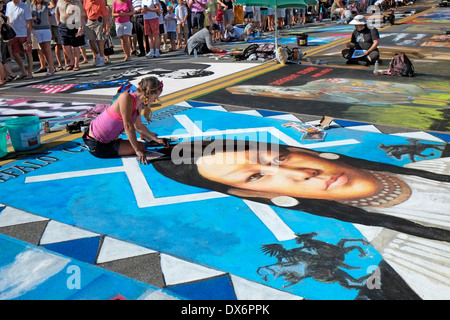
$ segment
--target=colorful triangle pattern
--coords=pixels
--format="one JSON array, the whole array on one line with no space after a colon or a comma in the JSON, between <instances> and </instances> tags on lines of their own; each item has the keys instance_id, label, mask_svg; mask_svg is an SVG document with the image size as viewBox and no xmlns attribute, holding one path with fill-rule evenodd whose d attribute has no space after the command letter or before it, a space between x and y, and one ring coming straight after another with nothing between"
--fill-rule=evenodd
<instances>
[{"instance_id":1,"label":"colorful triangle pattern","mask_svg":"<svg viewBox=\"0 0 450 320\"><path fill-rule=\"evenodd\" d=\"M105 300L130 297L134 299L144 299L171 300L175 299L202 300L225 300L252 299L256 290L263 299L302 299L301 297L277 290L262 284L243 279L222 271L208 268L142 247L132 244L127 244L120 240L111 238L105 235L96 235L91 232L42 217L33 214L34 219L40 221L29 224L46 222L50 227L40 232L42 241L38 247L80 263L84 263L102 268L108 274L98 277L87 285L82 290L70 295L63 291L60 296L48 296L49 299L105 299ZM144 261L144 266L135 266L142 274L148 266L148 256L159 255L161 275L147 275L147 277L160 278L166 280L152 282L145 279L139 280L132 273L128 274L127 269L121 269L119 263L124 263L128 259L133 263ZM136 289L126 287L122 290L131 290L130 294L113 294L109 291L99 294L95 288L99 287L116 285L120 288L121 280L116 278L127 278L143 285L139 286L149 285L161 291L149 289L144 294L137 296ZM14 215L29 217L30 213L7 206L0 206L0 221L22 221ZM9 238L13 241L19 241L4 234L4 227L0 227L0 248L2 244L1 237ZM8 228L18 228L26 224L22 223L17 224L4 222L8 224ZM26 297L30 299L36 299L36 291ZM123 251L116 254L112 252L114 246ZM104 252L101 264L97 261L102 251ZM126 248L130 248L128 255L123 252ZM4 211L8 213L7 220L3 215ZM65 233L67 239L63 239ZM45 291L41 294L45 297ZM111 275L116 275L111 279Z\"/></svg>"},{"instance_id":2,"label":"colorful triangle pattern","mask_svg":"<svg viewBox=\"0 0 450 320\"><path fill-rule=\"evenodd\" d=\"M236 298L230 277L227 275L209 279L197 282L182 284L166 288L166 289L180 296L190 297L190 299L197 300L236 300Z\"/></svg>"},{"instance_id":3,"label":"colorful triangle pattern","mask_svg":"<svg viewBox=\"0 0 450 320\"><path fill-rule=\"evenodd\" d=\"M43 247L49 250L59 253L68 257L76 259L87 263L94 264L95 262L98 250L99 249L100 237L88 237L90 238L85 238L55 243L47 244L43 245Z\"/></svg>"}]
</instances>

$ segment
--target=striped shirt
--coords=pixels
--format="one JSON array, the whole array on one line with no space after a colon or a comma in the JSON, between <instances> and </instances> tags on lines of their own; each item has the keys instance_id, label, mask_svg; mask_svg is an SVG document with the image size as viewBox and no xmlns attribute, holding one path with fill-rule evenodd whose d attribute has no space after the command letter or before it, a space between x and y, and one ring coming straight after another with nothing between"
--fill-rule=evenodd
<instances>
[{"instance_id":1,"label":"striped shirt","mask_svg":"<svg viewBox=\"0 0 450 320\"><path fill-rule=\"evenodd\" d=\"M132 4L135 12L138 11L140 12L142 8L142 0L132 0ZM142 16L142 13L136 13L133 15L138 16Z\"/></svg>"}]
</instances>

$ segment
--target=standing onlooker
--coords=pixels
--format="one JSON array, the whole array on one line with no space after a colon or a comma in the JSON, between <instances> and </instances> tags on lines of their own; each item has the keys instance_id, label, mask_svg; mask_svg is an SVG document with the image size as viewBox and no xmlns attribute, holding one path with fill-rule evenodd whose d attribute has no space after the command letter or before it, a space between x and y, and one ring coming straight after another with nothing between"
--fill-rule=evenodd
<instances>
[{"instance_id":1,"label":"standing onlooker","mask_svg":"<svg viewBox=\"0 0 450 320\"><path fill-rule=\"evenodd\" d=\"M297 22L302 26L305 25L306 21L306 7L302 7L304 8L297 8L298 18Z\"/></svg>"},{"instance_id":2,"label":"standing onlooker","mask_svg":"<svg viewBox=\"0 0 450 320\"><path fill-rule=\"evenodd\" d=\"M132 28L133 26L130 19L134 12L131 0L115 0L112 5L112 16L115 17L115 22L116 34L120 37L121 41L122 48L125 56L124 61L128 61L131 60L131 42Z\"/></svg>"},{"instance_id":3,"label":"standing onlooker","mask_svg":"<svg viewBox=\"0 0 450 320\"><path fill-rule=\"evenodd\" d=\"M32 0L31 9L33 20L32 25L34 29L37 41L39 45L47 63L48 69L46 75L49 76L54 74L55 70L54 66L53 53L51 49L51 41L52 35L51 35L50 12L48 6L48 2L44 2L43 0Z\"/></svg>"},{"instance_id":4,"label":"standing onlooker","mask_svg":"<svg viewBox=\"0 0 450 320\"><path fill-rule=\"evenodd\" d=\"M85 39L83 31L83 27L85 19L83 6L79 0L59 0L56 7L55 16L58 26L58 30L61 37L64 52L66 55L69 63L65 70L79 71L80 46L85 45Z\"/></svg>"},{"instance_id":5,"label":"standing onlooker","mask_svg":"<svg viewBox=\"0 0 450 320\"><path fill-rule=\"evenodd\" d=\"M104 46L104 48L114 48L114 44L111 36L109 27L108 28L108 33L104 33L102 36L105 41ZM108 15L106 18L108 22L107 23L108 26L110 26L114 25L114 20L112 14L112 9L110 5L106 4ZM105 53L104 56L104 61L105 65L111 63L110 55ZM106 0L105 0L105 4L106 2Z\"/></svg>"},{"instance_id":6,"label":"standing onlooker","mask_svg":"<svg viewBox=\"0 0 450 320\"><path fill-rule=\"evenodd\" d=\"M254 13L253 6L249 6L245 5L243 6L244 20L244 24L251 23L253 21Z\"/></svg>"},{"instance_id":7,"label":"standing onlooker","mask_svg":"<svg viewBox=\"0 0 450 320\"><path fill-rule=\"evenodd\" d=\"M184 35L184 45L186 46L188 38L189 33L189 29L187 20L188 16L188 9L185 4L183 0L178 0L178 5L175 9L175 15L177 19L177 33L178 49L182 49L183 37Z\"/></svg>"},{"instance_id":8,"label":"standing onlooker","mask_svg":"<svg viewBox=\"0 0 450 320\"><path fill-rule=\"evenodd\" d=\"M328 17L327 9L329 6L329 0L318 0L317 11L317 22L321 22L323 19Z\"/></svg>"},{"instance_id":9,"label":"standing onlooker","mask_svg":"<svg viewBox=\"0 0 450 320\"><path fill-rule=\"evenodd\" d=\"M191 13L191 22L192 32L194 33L198 31L199 30L203 29L204 25L205 15L205 11L207 7L207 0L189 0L188 5L190 9Z\"/></svg>"},{"instance_id":10,"label":"standing onlooker","mask_svg":"<svg viewBox=\"0 0 450 320\"><path fill-rule=\"evenodd\" d=\"M167 37L170 41L170 50L168 51L175 51L176 49L176 44L177 30L176 26L177 20L173 8L170 4L167 8L167 13L164 19L165 23L165 27L167 35Z\"/></svg>"},{"instance_id":11,"label":"standing onlooker","mask_svg":"<svg viewBox=\"0 0 450 320\"><path fill-rule=\"evenodd\" d=\"M219 5L221 6L224 13L223 18L223 26L225 26L229 24L232 24L234 20L233 5L234 0L218 0Z\"/></svg>"},{"instance_id":12,"label":"standing onlooker","mask_svg":"<svg viewBox=\"0 0 450 320\"><path fill-rule=\"evenodd\" d=\"M269 8L271 7L267 8L267 27L268 31L275 31L275 13L274 8Z\"/></svg>"},{"instance_id":13,"label":"standing onlooker","mask_svg":"<svg viewBox=\"0 0 450 320\"><path fill-rule=\"evenodd\" d=\"M217 0L207 0L207 8L205 11L206 17L206 21L207 25L211 25L216 22L215 21L217 12Z\"/></svg>"},{"instance_id":14,"label":"standing onlooker","mask_svg":"<svg viewBox=\"0 0 450 320\"><path fill-rule=\"evenodd\" d=\"M6 75L5 71L3 67L3 63L0 63L0 86L5 84L6 76ZM4 22L5 24L5 22L0 15L0 28ZM0 59L3 60L3 53L4 52L0 51ZM4 43L3 42L3 40L0 34L0 42ZM1 2L0 6L3 7L3 2Z\"/></svg>"},{"instance_id":15,"label":"standing onlooker","mask_svg":"<svg viewBox=\"0 0 450 320\"><path fill-rule=\"evenodd\" d=\"M1 67L4 82L8 82L13 80L17 77L15 75L10 68L7 62L7 58L9 57L9 52L8 41L4 41L0 36L0 42L1 64L0 69ZM0 1L0 25L7 22L7 18L4 14L4 10L3 9L4 5L2 1Z\"/></svg>"},{"instance_id":16,"label":"standing onlooker","mask_svg":"<svg viewBox=\"0 0 450 320\"><path fill-rule=\"evenodd\" d=\"M134 14L132 22L133 23L133 27L135 34L135 38L133 41L137 42L139 49L139 53L136 55L140 57L145 55L148 51L149 45L147 37L144 37L144 26L143 13L142 0L132 0L134 10Z\"/></svg>"},{"instance_id":17,"label":"standing onlooker","mask_svg":"<svg viewBox=\"0 0 450 320\"><path fill-rule=\"evenodd\" d=\"M285 9L277 9L277 21L274 23L277 23L278 27L278 29L282 29L284 27L285 19Z\"/></svg>"},{"instance_id":18,"label":"standing onlooker","mask_svg":"<svg viewBox=\"0 0 450 320\"><path fill-rule=\"evenodd\" d=\"M261 21L260 28L262 32L266 31L267 30L268 22L268 15L267 17L268 12L268 8L264 7L260 7L261 17Z\"/></svg>"},{"instance_id":19,"label":"standing onlooker","mask_svg":"<svg viewBox=\"0 0 450 320\"><path fill-rule=\"evenodd\" d=\"M222 7L220 6L218 6L218 8L216 16L216 22L215 22L218 27L218 29L216 30L214 30L213 41L221 41L224 35L225 30L224 27L223 23L224 17L224 12Z\"/></svg>"},{"instance_id":20,"label":"standing onlooker","mask_svg":"<svg viewBox=\"0 0 450 320\"><path fill-rule=\"evenodd\" d=\"M149 42L149 51L146 56L147 58L160 57L160 36L159 25L160 5L158 0L143 0L142 5L143 5L144 23L144 32L146 37L147 35Z\"/></svg>"},{"instance_id":21,"label":"standing onlooker","mask_svg":"<svg viewBox=\"0 0 450 320\"><path fill-rule=\"evenodd\" d=\"M49 7L51 28L52 38L55 44L54 48L56 61L57 61L58 65L55 69L58 71L63 70L63 67L61 54L63 54L65 62L64 66L65 65L67 65L67 60L66 55L62 53L62 45L61 38L58 31L58 24L57 24L55 15L56 9L57 0L50 0Z\"/></svg>"},{"instance_id":22,"label":"standing onlooker","mask_svg":"<svg viewBox=\"0 0 450 320\"><path fill-rule=\"evenodd\" d=\"M85 32L87 37L89 41L90 47L95 57L94 66L105 66L104 51L105 40L104 35L109 35L109 13L106 4L105 0L84 0L83 5L84 10L87 18L85 26Z\"/></svg>"},{"instance_id":23,"label":"standing onlooker","mask_svg":"<svg viewBox=\"0 0 450 320\"><path fill-rule=\"evenodd\" d=\"M5 14L9 23L16 33L16 37L10 40L11 50L15 60L21 70L21 74L20 78L31 79L33 78L32 72L33 66L33 61L31 45L32 45L31 32L32 27L31 25L32 17L30 7L25 3L19 0L12 0L7 3ZM24 52L27 57L27 68L26 70L21 56Z\"/></svg>"},{"instance_id":24,"label":"standing onlooker","mask_svg":"<svg viewBox=\"0 0 450 320\"><path fill-rule=\"evenodd\" d=\"M255 28L260 29L261 25L261 8L258 6L254 6L253 9L253 23L255 27Z\"/></svg>"},{"instance_id":25,"label":"standing onlooker","mask_svg":"<svg viewBox=\"0 0 450 320\"><path fill-rule=\"evenodd\" d=\"M162 36L163 49L166 49L167 36L167 32L165 26L164 17L166 16L167 12L167 6L164 1L160 0L160 9L161 7L160 13L158 17L160 36Z\"/></svg>"}]
</instances>

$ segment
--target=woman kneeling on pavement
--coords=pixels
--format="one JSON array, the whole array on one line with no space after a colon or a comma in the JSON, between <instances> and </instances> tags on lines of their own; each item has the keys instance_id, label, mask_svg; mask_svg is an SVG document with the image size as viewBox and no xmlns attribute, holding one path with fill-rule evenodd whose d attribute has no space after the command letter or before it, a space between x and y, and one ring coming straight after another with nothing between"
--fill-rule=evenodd
<instances>
[{"instance_id":1,"label":"woman kneeling on pavement","mask_svg":"<svg viewBox=\"0 0 450 320\"><path fill-rule=\"evenodd\" d=\"M141 114L143 113L147 120L150 120L150 104L157 100L163 89L163 83L155 77L151 76L142 79L139 83L136 92L131 93L125 92L121 93L115 101L104 111L96 118L92 121L87 132L83 135L83 139L91 154L99 158L114 158L123 156L134 155L138 157L139 163L147 164L147 157L145 153L146 144L137 140L136 131L140 134L141 138L148 142L154 141L159 144L167 144L167 140L158 138L155 133L149 131L147 127L142 123ZM118 137L125 131L128 140L124 140Z\"/></svg>"},{"instance_id":2,"label":"woman kneeling on pavement","mask_svg":"<svg viewBox=\"0 0 450 320\"><path fill-rule=\"evenodd\" d=\"M363 15L358 15L348 24L355 25L355 30L353 31L350 43L347 44L347 48L342 51L342 54L345 59L347 59L347 64L359 64L359 61L365 62L367 66L368 65L373 64L379 59L379 53L378 49L379 41L379 34L378 30L374 27L369 28L367 25L367 21ZM355 57L354 54L355 50L364 50L364 52L361 56Z\"/></svg>"}]
</instances>

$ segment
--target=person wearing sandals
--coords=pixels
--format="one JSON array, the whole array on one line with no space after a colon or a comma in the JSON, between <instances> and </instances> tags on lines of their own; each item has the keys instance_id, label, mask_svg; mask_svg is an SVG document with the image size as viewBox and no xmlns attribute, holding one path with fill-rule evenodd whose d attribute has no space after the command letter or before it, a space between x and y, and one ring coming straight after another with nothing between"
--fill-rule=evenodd
<instances>
[{"instance_id":1,"label":"person wearing sandals","mask_svg":"<svg viewBox=\"0 0 450 320\"><path fill-rule=\"evenodd\" d=\"M34 29L37 40L48 65L46 76L50 76L54 74L55 70L53 56L50 43L52 35L51 33L50 14L48 6L48 3L41 0L32 0L31 8L33 20L32 25Z\"/></svg>"},{"instance_id":2,"label":"person wearing sandals","mask_svg":"<svg viewBox=\"0 0 450 320\"><path fill-rule=\"evenodd\" d=\"M79 66L80 46L85 45L85 40L83 31L84 19L84 12L82 4L79 0L62 0L57 3L55 14L55 17L58 24L58 30L61 37L64 52L69 60L69 64L66 68L67 71L71 70L76 71L80 70Z\"/></svg>"},{"instance_id":3,"label":"person wearing sandals","mask_svg":"<svg viewBox=\"0 0 450 320\"><path fill-rule=\"evenodd\" d=\"M31 25L32 17L30 7L25 3L19 0L12 0L6 4L5 16L7 17L7 23L13 28L16 33L16 37L8 41L9 42L13 56L21 71L20 79L33 79L33 61L31 43L32 45L31 34L32 25ZM24 52L27 58L27 68L25 68L24 62L21 56Z\"/></svg>"},{"instance_id":4,"label":"person wearing sandals","mask_svg":"<svg viewBox=\"0 0 450 320\"><path fill-rule=\"evenodd\" d=\"M131 60L131 38L133 25L130 17L134 15L134 9L131 0L115 0L112 5L112 15L115 19L116 34L120 37L121 41L122 48L125 56L124 61L128 61Z\"/></svg>"},{"instance_id":5,"label":"person wearing sandals","mask_svg":"<svg viewBox=\"0 0 450 320\"><path fill-rule=\"evenodd\" d=\"M58 25L56 21L55 15L57 0L50 0L49 3L50 19L52 38L55 44L55 57L58 64L56 68L55 69L56 71L60 71L64 69L63 67L62 54L65 62L64 65L68 65L67 64L66 56L65 56L62 51L62 43L61 38L58 31Z\"/></svg>"},{"instance_id":6,"label":"person wearing sandals","mask_svg":"<svg viewBox=\"0 0 450 320\"><path fill-rule=\"evenodd\" d=\"M143 124L141 116L142 114L149 122L151 113L150 104L157 100L163 89L163 82L151 75L140 80L136 92L123 92L117 97L109 107L93 120L92 120L88 129L83 135L83 139L91 154L99 158L115 158L123 156L137 155L139 163L146 164L148 163L146 152L146 143L137 140L136 132L139 132L141 138L147 142L155 141L156 143L168 146L168 140L159 138ZM122 139L118 137L124 132L128 139Z\"/></svg>"}]
</instances>

